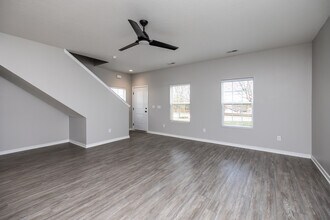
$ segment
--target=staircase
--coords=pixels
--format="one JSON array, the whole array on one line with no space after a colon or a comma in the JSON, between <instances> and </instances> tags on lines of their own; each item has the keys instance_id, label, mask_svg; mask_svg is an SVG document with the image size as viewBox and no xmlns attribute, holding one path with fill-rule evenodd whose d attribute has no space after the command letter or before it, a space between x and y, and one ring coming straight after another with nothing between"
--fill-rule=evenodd
<instances>
[{"instance_id":1,"label":"staircase","mask_svg":"<svg viewBox=\"0 0 330 220\"><path fill-rule=\"evenodd\" d=\"M84 147L91 147L129 137L129 105L121 99L87 68L67 51L64 49L54 47L28 40L1 33L0 34L0 75L14 83L19 85L26 90L70 116L70 141Z\"/></svg>"}]
</instances>

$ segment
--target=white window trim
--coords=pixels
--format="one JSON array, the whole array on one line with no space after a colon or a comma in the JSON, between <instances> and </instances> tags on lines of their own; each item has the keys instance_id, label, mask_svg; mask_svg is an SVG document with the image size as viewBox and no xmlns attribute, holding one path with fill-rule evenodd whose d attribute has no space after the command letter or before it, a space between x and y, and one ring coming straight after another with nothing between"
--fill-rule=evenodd
<instances>
[{"instance_id":1,"label":"white window trim","mask_svg":"<svg viewBox=\"0 0 330 220\"><path fill-rule=\"evenodd\" d=\"M185 86L189 85L189 88L191 92L191 87L190 83L183 83L181 84L173 84L169 86L170 90L169 95L169 114L170 122L177 123L181 123L186 124L191 122L192 117L191 113L191 107L189 113L190 115L189 121L185 121L175 120L172 119L171 110L171 87L176 86ZM190 103L189 101L190 108L191 106L191 95L190 93L189 99Z\"/></svg>"},{"instance_id":2,"label":"white window trim","mask_svg":"<svg viewBox=\"0 0 330 220\"><path fill-rule=\"evenodd\" d=\"M255 81L254 77L243 77L245 78L241 78L227 79L221 80L220 85L220 98L221 116L221 126L224 128L230 128L249 129L253 129L255 125L254 114L254 109L255 91ZM249 81L247 80L252 80L253 82L253 100L251 104L252 104L252 126L248 127L247 126L233 125L225 125L224 122L224 109L222 101L222 83L225 82L230 82L245 81ZM225 104L229 104L231 103L227 103ZM234 103L232 104L236 104L238 103Z\"/></svg>"},{"instance_id":3,"label":"white window trim","mask_svg":"<svg viewBox=\"0 0 330 220\"><path fill-rule=\"evenodd\" d=\"M127 102L127 92L126 88L122 87L109 87L114 93L124 101ZM121 89L125 91L125 99L123 99L112 89Z\"/></svg>"}]
</instances>

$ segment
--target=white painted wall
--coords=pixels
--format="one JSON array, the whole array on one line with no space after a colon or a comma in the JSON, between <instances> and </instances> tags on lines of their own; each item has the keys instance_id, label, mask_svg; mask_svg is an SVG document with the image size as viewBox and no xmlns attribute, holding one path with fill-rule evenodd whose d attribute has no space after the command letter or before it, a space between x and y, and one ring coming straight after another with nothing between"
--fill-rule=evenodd
<instances>
[{"instance_id":1,"label":"white painted wall","mask_svg":"<svg viewBox=\"0 0 330 220\"><path fill-rule=\"evenodd\" d=\"M132 86L149 85L149 130L152 131L237 144L254 146L305 154L311 154L311 72L312 50L311 43L236 56L227 58L197 63L150 72L132 75ZM221 126L220 81L226 79L241 78L244 77L254 77L254 129L230 128ZM169 99L170 85L190 83L191 93L191 123L174 122L170 121ZM162 105L161 109L151 108L152 105ZM281 143L276 140L277 134L282 136ZM206 127L206 133L201 132Z\"/></svg>"},{"instance_id":2,"label":"white painted wall","mask_svg":"<svg viewBox=\"0 0 330 220\"><path fill-rule=\"evenodd\" d=\"M330 102L330 18L329 18L314 40L313 43L313 109L312 107L313 115L313 137L312 154L326 171L329 176L330 172Z\"/></svg>"},{"instance_id":3,"label":"white painted wall","mask_svg":"<svg viewBox=\"0 0 330 220\"><path fill-rule=\"evenodd\" d=\"M15 150L24 147L28 147L38 145L42 145L54 142L67 141L69 138L69 117L58 110L47 104L24 90L1 77L0 78L0 152Z\"/></svg>"},{"instance_id":4,"label":"white painted wall","mask_svg":"<svg viewBox=\"0 0 330 220\"><path fill-rule=\"evenodd\" d=\"M0 33L0 64L15 74L70 108L77 112L86 118L86 144L91 145L117 138L128 136L129 128L129 108L119 99L104 86L78 64L65 54L63 49L50 46L20 38L5 34ZM111 133L108 132L111 127Z\"/></svg>"}]
</instances>

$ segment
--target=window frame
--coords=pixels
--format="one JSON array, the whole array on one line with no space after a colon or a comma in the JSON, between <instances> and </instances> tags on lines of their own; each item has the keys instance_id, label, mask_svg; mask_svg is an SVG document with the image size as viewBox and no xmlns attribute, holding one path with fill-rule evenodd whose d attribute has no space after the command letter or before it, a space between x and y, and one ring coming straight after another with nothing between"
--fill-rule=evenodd
<instances>
[{"instance_id":1,"label":"window frame","mask_svg":"<svg viewBox=\"0 0 330 220\"><path fill-rule=\"evenodd\" d=\"M255 91L255 81L254 77L243 77L245 78L241 78L227 79L221 80L220 85L220 98L221 116L221 126L225 128L230 128L249 129L253 129L255 125L254 114L254 109ZM246 81L250 81L248 80L252 80L253 84L253 98L251 103L252 107L252 117L251 115L252 122L252 126L231 125L225 125L224 122L224 104L222 98L223 100L223 89L222 87L223 83L228 82L233 82ZM236 103L224 103L226 104L230 104L238 104Z\"/></svg>"},{"instance_id":2,"label":"window frame","mask_svg":"<svg viewBox=\"0 0 330 220\"><path fill-rule=\"evenodd\" d=\"M189 121L180 120L176 120L172 119L172 117L171 112L172 114L171 107L172 103L171 102L171 88L177 86L189 86L189 91L191 92L191 84L189 83L182 83L180 84L173 84L169 86L169 117L171 122L180 123L190 123L191 121L191 93L189 95Z\"/></svg>"},{"instance_id":3,"label":"window frame","mask_svg":"<svg viewBox=\"0 0 330 220\"><path fill-rule=\"evenodd\" d=\"M127 102L127 92L126 88L122 87L110 87L111 90L121 99L125 102ZM120 89L125 91L125 99L124 99L113 90L115 89Z\"/></svg>"}]
</instances>

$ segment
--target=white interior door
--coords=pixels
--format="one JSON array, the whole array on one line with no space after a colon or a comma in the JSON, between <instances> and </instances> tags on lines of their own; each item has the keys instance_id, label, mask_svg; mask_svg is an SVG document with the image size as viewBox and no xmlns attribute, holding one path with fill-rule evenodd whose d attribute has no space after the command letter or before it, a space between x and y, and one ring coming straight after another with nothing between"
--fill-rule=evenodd
<instances>
[{"instance_id":1,"label":"white interior door","mask_svg":"<svg viewBox=\"0 0 330 220\"><path fill-rule=\"evenodd\" d=\"M140 87L133 87L132 92L132 102L133 122L133 128L139 130L147 131L148 129L148 87L146 86L142 86Z\"/></svg>"}]
</instances>

